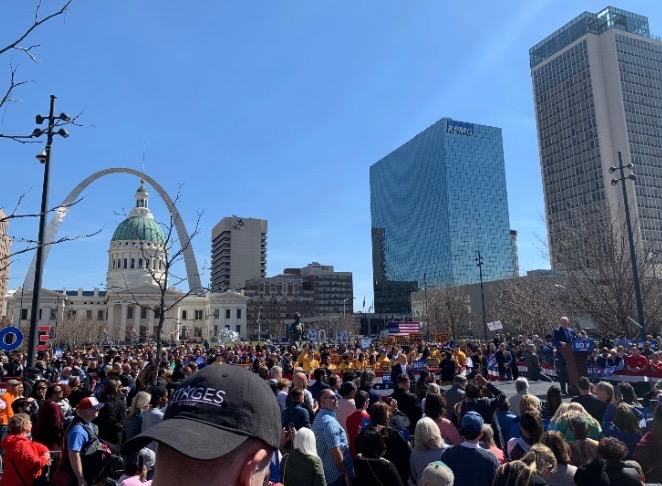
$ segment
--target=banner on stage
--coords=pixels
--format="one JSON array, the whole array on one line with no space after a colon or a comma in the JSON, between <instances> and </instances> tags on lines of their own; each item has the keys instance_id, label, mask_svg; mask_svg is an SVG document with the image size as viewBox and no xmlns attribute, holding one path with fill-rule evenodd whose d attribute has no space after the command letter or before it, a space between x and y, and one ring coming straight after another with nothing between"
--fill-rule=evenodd
<instances>
[{"instance_id":1,"label":"banner on stage","mask_svg":"<svg viewBox=\"0 0 662 486\"><path fill-rule=\"evenodd\" d=\"M595 378L606 377L611 376L615 374L618 368L615 366L604 367L604 368L593 366L589 366L587 370L587 374L591 377L597 377Z\"/></svg>"}]
</instances>

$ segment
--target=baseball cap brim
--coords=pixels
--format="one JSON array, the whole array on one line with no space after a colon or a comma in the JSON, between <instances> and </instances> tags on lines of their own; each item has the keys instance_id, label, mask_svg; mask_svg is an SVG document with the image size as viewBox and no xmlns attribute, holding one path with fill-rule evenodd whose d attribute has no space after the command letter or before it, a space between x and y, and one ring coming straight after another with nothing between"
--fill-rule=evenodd
<instances>
[{"instance_id":1,"label":"baseball cap brim","mask_svg":"<svg viewBox=\"0 0 662 486\"><path fill-rule=\"evenodd\" d=\"M174 449L185 456L198 460L212 460L224 455L235 449L248 439L248 435L242 435L188 419L171 418L163 421L150 428L144 432L126 442L122 447L122 454L133 454L153 441L164 444Z\"/></svg>"}]
</instances>

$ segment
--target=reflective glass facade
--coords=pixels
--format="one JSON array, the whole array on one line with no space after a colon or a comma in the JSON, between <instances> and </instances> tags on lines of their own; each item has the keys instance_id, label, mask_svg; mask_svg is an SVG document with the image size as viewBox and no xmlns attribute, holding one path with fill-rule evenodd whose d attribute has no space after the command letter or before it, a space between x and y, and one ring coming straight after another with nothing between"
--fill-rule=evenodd
<instances>
[{"instance_id":1,"label":"reflective glass facade","mask_svg":"<svg viewBox=\"0 0 662 486\"><path fill-rule=\"evenodd\" d=\"M649 23L646 17L613 7L607 7L598 13L584 12L530 49L530 64L532 68L544 61L582 37L587 34L599 35L610 29L616 29L646 37L650 37Z\"/></svg>"},{"instance_id":2,"label":"reflective glass facade","mask_svg":"<svg viewBox=\"0 0 662 486\"><path fill-rule=\"evenodd\" d=\"M610 7L597 14L584 13L535 46L530 51L549 243L552 268L573 265L572 260L579 259L586 265L589 257L583 253L584 230L596 236L612 223L603 221L623 214L621 189L610 185L612 177L607 171L610 166L618 165L618 152L622 153L624 163L634 162L637 181L627 183L640 241L655 249L662 249L662 42L651 38L646 17Z\"/></svg>"},{"instance_id":3,"label":"reflective glass facade","mask_svg":"<svg viewBox=\"0 0 662 486\"><path fill-rule=\"evenodd\" d=\"M370 167L370 177L374 287L376 312L409 312L409 292L423 286L424 275L428 285L463 285L479 282L479 275L475 259L477 250L484 256L483 275L485 281L513 277L514 267L509 222L501 129L443 118L439 121Z\"/></svg>"}]
</instances>

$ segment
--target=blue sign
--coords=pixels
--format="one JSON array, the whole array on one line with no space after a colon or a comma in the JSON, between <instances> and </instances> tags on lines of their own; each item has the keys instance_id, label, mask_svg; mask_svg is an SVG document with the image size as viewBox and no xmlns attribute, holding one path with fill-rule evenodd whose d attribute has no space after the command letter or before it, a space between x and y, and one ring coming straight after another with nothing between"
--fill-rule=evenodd
<instances>
[{"instance_id":1,"label":"blue sign","mask_svg":"<svg viewBox=\"0 0 662 486\"><path fill-rule=\"evenodd\" d=\"M412 362L412 367L414 371L419 371L424 369L427 367L427 363L425 361L419 360L417 360Z\"/></svg>"},{"instance_id":2,"label":"blue sign","mask_svg":"<svg viewBox=\"0 0 662 486\"><path fill-rule=\"evenodd\" d=\"M610 366L602 368L595 366L589 366L587 370L587 374L591 377L599 378L602 377L607 377L615 374L617 370L617 366Z\"/></svg>"},{"instance_id":3,"label":"blue sign","mask_svg":"<svg viewBox=\"0 0 662 486\"><path fill-rule=\"evenodd\" d=\"M8 326L0 330L0 349L4 351L11 351L16 349L21 346L24 338L22 331L18 328L12 326ZM13 341L11 344L7 343L6 340ZM10 334L14 336L14 339L9 338Z\"/></svg>"},{"instance_id":4,"label":"blue sign","mask_svg":"<svg viewBox=\"0 0 662 486\"><path fill-rule=\"evenodd\" d=\"M473 136L474 134L474 124L470 123L463 122L451 120L447 120L447 133L460 134L460 135Z\"/></svg>"},{"instance_id":5,"label":"blue sign","mask_svg":"<svg viewBox=\"0 0 662 486\"><path fill-rule=\"evenodd\" d=\"M572 348L573 352L592 352L594 348L594 344L593 340L589 339L572 339Z\"/></svg>"},{"instance_id":6,"label":"blue sign","mask_svg":"<svg viewBox=\"0 0 662 486\"><path fill-rule=\"evenodd\" d=\"M389 373L383 373L382 376L382 383L391 383L391 374Z\"/></svg>"}]
</instances>

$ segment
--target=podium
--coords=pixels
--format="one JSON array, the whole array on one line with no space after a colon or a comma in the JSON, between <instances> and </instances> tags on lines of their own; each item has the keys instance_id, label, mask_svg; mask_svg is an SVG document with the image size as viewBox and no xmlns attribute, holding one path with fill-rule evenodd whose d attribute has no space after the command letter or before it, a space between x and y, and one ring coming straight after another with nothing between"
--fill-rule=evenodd
<instances>
[{"instance_id":1,"label":"podium","mask_svg":"<svg viewBox=\"0 0 662 486\"><path fill-rule=\"evenodd\" d=\"M589 353L585 352L575 352L572 347L572 343L567 343L566 347L559 347L556 351L560 350L563 357L565 359L568 376L568 391L575 394L578 394L577 383L579 377L583 376L587 376L588 368L588 357Z\"/></svg>"}]
</instances>

